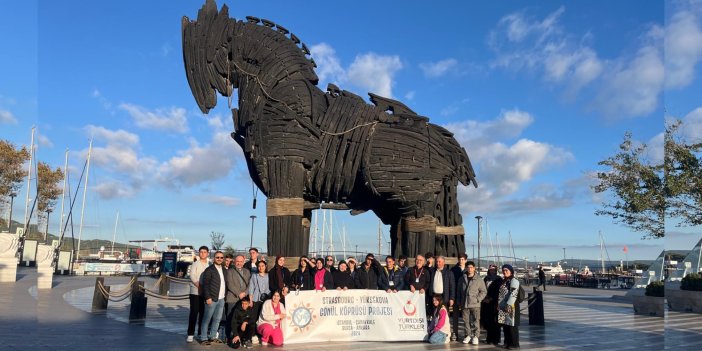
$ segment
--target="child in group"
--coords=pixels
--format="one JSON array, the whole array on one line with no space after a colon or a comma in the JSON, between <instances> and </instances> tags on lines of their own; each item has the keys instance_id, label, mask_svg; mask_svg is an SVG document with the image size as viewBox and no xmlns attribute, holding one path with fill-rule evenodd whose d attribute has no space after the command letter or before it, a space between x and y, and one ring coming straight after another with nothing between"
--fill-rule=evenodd
<instances>
[{"instance_id":1,"label":"child in group","mask_svg":"<svg viewBox=\"0 0 702 351\"><path fill-rule=\"evenodd\" d=\"M252 303L249 298L249 296L246 296L239 301L234 309L231 321L231 333L232 335L231 346L237 350L241 345L245 348L252 348L252 338L256 330L256 320L253 314Z\"/></svg>"},{"instance_id":2,"label":"child in group","mask_svg":"<svg viewBox=\"0 0 702 351\"><path fill-rule=\"evenodd\" d=\"M425 337L425 341L434 344L443 344L451 342L449 338L451 327L448 321L448 315L446 307L441 300L443 300L442 295L434 295L432 299L432 303L434 307L434 310L431 321L429 322L428 333L427 337Z\"/></svg>"}]
</instances>

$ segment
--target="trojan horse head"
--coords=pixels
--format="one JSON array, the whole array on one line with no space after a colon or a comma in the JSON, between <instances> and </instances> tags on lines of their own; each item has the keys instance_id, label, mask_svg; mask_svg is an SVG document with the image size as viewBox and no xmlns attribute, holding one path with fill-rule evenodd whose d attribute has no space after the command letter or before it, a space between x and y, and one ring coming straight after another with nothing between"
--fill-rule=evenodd
<instances>
[{"instance_id":1,"label":"trojan horse head","mask_svg":"<svg viewBox=\"0 0 702 351\"><path fill-rule=\"evenodd\" d=\"M230 65L232 41L233 35L237 22L229 17L227 5L223 5L221 11L217 11L217 6L214 0L207 0L200 10L196 21L191 21L186 15L182 19L182 40L184 60L188 83L200 109L205 114L217 104L217 92L225 96L231 96L236 83L235 73Z\"/></svg>"}]
</instances>

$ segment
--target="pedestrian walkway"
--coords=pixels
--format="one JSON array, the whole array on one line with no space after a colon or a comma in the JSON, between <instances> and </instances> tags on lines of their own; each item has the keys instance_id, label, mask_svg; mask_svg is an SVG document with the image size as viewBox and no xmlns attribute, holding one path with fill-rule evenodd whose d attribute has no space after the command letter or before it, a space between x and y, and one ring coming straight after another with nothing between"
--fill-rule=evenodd
<instances>
[{"instance_id":1,"label":"pedestrian walkway","mask_svg":"<svg viewBox=\"0 0 702 351\"><path fill-rule=\"evenodd\" d=\"M95 277L75 277L55 276L53 290L37 292L36 287L36 270L20 267L17 283L0 285L0 350L142 350L227 350L227 345L204 346L185 343L188 307L188 300L166 300L149 297L146 322L142 325L128 324L129 305L128 300L120 302L110 302L107 313L99 314L90 313ZM550 287L545 296L546 327L528 325L528 316L524 315L520 329L520 344L526 350L631 350L644 348L648 350L671 349L702 349L702 315L669 312L666 319L634 315L632 305L622 298L627 291ZM472 346L455 343L444 345L431 345L415 342L383 343L335 342L291 345L274 349L285 350L397 350L408 351L421 350L466 349L497 350L491 345ZM113 292L130 281L125 277L105 277L105 285L112 286ZM184 287L173 286L171 295L182 295ZM147 288L152 287L156 280L142 277ZM260 350L272 347L256 346Z\"/></svg>"}]
</instances>

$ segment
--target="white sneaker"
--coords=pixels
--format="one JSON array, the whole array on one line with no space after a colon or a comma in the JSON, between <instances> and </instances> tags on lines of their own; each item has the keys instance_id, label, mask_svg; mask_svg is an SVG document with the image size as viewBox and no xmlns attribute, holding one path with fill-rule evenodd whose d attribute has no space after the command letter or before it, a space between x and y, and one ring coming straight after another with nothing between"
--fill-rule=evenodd
<instances>
[{"instance_id":1,"label":"white sneaker","mask_svg":"<svg viewBox=\"0 0 702 351\"><path fill-rule=\"evenodd\" d=\"M467 344L471 343L472 339L472 337L465 337L462 342L463 344Z\"/></svg>"},{"instance_id":2,"label":"white sneaker","mask_svg":"<svg viewBox=\"0 0 702 351\"><path fill-rule=\"evenodd\" d=\"M473 339L472 337L472 341L471 344L475 345L479 345L479 339L478 337L474 337Z\"/></svg>"},{"instance_id":3,"label":"white sneaker","mask_svg":"<svg viewBox=\"0 0 702 351\"><path fill-rule=\"evenodd\" d=\"M261 345L264 346L268 346L268 343L266 342L261 342Z\"/></svg>"},{"instance_id":4,"label":"white sneaker","mask_svg":"<svg viewBox=\"0 0 702 351\"><path fill-rule=\"evenodd\" d=\"M194 340L194 336L192 335L188 335L186 339L187 344L188 343L192 343Z\"/></svg>"}]
</instances>

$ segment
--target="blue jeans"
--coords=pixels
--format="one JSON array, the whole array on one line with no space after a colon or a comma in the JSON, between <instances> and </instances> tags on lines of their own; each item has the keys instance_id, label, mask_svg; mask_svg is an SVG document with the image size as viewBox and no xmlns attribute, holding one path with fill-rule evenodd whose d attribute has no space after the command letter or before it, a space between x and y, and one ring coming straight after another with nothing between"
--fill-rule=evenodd
<instances>
[{"instance_id":1,"label":"blue jeans","mask_svg":"<svg viewBox=\"0 0 702 351\"><path fill-rule=\"evenodd\" d=\"M219 328L220 322L222 315L225 302L223 298L215 302L215 301L208 305L205 301L205 307L203 321L203 328L207 335L207 339L210 340L214 339L217 332Z\"/></svg>"},{"instance_id":2,"label":"blue jeans","mask_svg":"<svg viewBox=\"0 0 702 351\"><path fill-rule=\"evenodd\" d=\"M429 336L427 341L427 339L424 340L432 344L444 344L447 337L447 334L444 333L440 331L437 331Z\"/></svg>"}]
</instances>

